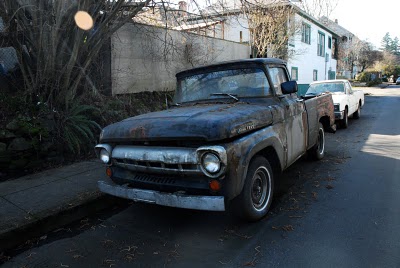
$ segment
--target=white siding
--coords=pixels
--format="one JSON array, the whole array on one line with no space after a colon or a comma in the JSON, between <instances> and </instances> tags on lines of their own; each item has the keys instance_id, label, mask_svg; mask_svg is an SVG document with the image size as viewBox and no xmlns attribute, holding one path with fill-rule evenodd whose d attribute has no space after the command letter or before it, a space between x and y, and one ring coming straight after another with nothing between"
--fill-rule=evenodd
<instances>
[{"instance_id":1,"label":"white siding","mask_svg":"<svg viewBox=\"0 0 400 268\"><path fill-rule=\"evenodd\" d=\"M336 73L337 60L332 59L332 49L328 48L328 42L329 36L332 40L332 48L333 44L332 34L302 17L296 14L296 22L304 22L311 26L311 44L307 44L301 41L301 33L295 36L294 47L289 47L290 49L294 49L295 51L294 55L288 60L288 68L290 73L292 67L298 67L298 84L308 84L313 82L313 71L318 70L318 80L328 80L328 71L332 71ZM328 53L329 57L328 62L325 62L325 58L317 55L318 32L325 34L325 53Z\"/></svg>"}]
</instances>

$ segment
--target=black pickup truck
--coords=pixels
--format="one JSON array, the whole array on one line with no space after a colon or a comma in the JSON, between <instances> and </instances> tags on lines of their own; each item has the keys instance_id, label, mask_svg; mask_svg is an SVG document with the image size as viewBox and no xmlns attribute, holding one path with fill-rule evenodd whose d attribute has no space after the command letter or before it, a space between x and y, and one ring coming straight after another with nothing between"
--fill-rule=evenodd
<instances>
[{"instance_id":1,"label":"black pickup truck","mask_svg":"<svg viewBox=\"0 0 400 268\"><path fill-rule=\"evenodd\" d=\"M229 207L243 218L253 221L265 216L271 204L274 190L274 180L278 179L278 175L303 155L309 153L316 159L320 159L324 156L325 144L325 131L335 132L335 124L334 107L331 95L327 94L305 100L297 97L297 82L290 81L285 62L278 59L249 59L221 63L184 71L177 74L177 86L174 105L170 109L136 116L108 126L103 129L100 136L100 143L95 148L97 154L106 165L106 173L110 177L110 181L99 181L98 186L105 193L138 201L183 208L217 211L224 211Z\"/></svg>"}]
</instances>

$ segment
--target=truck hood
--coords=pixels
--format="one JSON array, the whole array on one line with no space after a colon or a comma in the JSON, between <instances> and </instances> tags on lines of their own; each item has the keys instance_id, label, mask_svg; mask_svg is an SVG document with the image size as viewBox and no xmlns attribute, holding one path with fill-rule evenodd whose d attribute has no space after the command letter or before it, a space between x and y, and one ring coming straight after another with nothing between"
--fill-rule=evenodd
<instances>
[{"instance_id":1,"label":"truck hood","mask_svg":"<svg viewBox=\"0 0 400 268\"><path fill-rule=\"evenodd\" d=\"M343 101L347 99L349 97L346 94L342 93L334 93L336 94L332 94L332 97L334 104L339 104Z\"/></svg>"},{"instance_id":2,"label":"truck hood","mask_svg":"<svg viewBox=\"0 0 400 268\"><path fill-rule=\"evenodd\" d=\"M272 124L272 114L270 109L265 105L238 102L231 104L198 104L194 106L190 106L180 107L162 111L145 114L129 118L117 123L108 126L104 128L100 136L100 142L117 142L140 141L163 140L176 140L183 139L213 141L231 138L266 126Z\"/></svg>"}]
</instances>

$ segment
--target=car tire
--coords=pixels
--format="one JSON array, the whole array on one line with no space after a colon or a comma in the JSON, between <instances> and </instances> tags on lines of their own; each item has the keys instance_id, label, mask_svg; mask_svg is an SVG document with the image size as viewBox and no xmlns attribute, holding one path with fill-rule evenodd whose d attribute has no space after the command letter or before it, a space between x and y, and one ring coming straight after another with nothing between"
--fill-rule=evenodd
<instances>
[{"instance_id":1,"label":"car tire","mask_svg":"<svg viewBox=\"0 0 400 268\"><path fill-rule=\"evenodd\" d=\"M359 119L361 114L361 102L359 102L357 111L353 114L353 118L355 119Z\"/></svg>"},{"instance_id":2,"label":"car tire","mask_svg":"<svg viewBox=\"0 0 400 268\"><path fill-rule=\"evenodd\" d=\"M341 127L345 129L348 127L348 112L347 108L345 108L344 113L343 119L341 121Z\"/></svg>"},{"instance_id":3,"label":"car tire","mask_svg":"<svg viewBox=\"0 0 400 268\"><path fill-rule=\"evenodd\" d=\"M272 202L274 191L274 177L272 169L267 159L262 156L255 156L250 163L244 184L242 191L238 197L234 201L234 213L243 219L249 221L257 221L267 215Z\"/></svg>"},{"instance_id":4,"label":"car tire","mask_svg":"<svg viewBox=\"0 0 400 268\"><path fill-rule=\"evenodd\" d=\"M309 152L311 156L314 160L320 160L324 158L325 152L325 134L324 129L322 123L319 123L318 134L317 142L316 143L309 151Z\"/></svg>"}]
</instances>

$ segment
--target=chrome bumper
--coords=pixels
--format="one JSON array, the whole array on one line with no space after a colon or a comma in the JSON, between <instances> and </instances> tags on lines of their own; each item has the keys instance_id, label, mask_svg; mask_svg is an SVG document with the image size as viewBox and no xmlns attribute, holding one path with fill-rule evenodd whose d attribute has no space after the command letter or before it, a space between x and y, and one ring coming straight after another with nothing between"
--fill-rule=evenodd
<instances>
[{"instance_id":1,"label":"chrome bumper","mask_svg":"<svg viewBox=\"0 0 400 268\"><path fill-rule=\"evenodd\" d=\"M342 120L344 117L344 111L340 111L342 112L335 112L335 119L338 120Z\"/></svg>"},{"instance_id":2,"label":"chrome bumper","mask_svg":"<svg viewBox=\"0 0 400 268\"><path fill-rule=\"evenodd\" d=\"M122 185L118 185L112 182L98 181L98 186L101 191L108 194L115 196L133 200L136 201L156 204L166 206L190 209L214 211L225 211L224 196L198 196L182 194L172 193L165 193L157 191L151 190L147 190L132 188L127 187Z\"/></svg>"}]
</instances>

